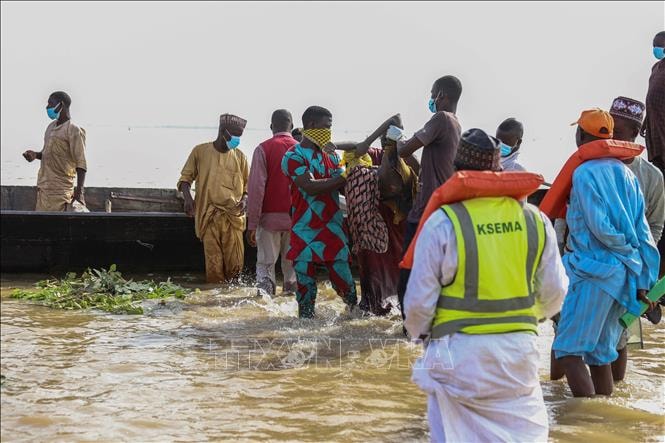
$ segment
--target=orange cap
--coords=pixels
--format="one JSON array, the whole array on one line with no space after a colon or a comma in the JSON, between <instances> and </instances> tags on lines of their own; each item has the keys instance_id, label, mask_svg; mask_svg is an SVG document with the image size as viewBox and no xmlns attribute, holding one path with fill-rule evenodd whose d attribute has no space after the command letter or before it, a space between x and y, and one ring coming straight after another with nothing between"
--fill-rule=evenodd
<instances>
[{"instance_id":1,"label":"orange cap","mask_svg":"<svg viewBox=\"0 0 665 443\"><path fill-rule=\"evenodd\" d=\"M598 108L583 111L577 121L572 123L571 126L577 124L586 132L597 137L605 139L610 139L613 137L614 121L612 117L609 113Z\"/></svg>"}]
</instances>

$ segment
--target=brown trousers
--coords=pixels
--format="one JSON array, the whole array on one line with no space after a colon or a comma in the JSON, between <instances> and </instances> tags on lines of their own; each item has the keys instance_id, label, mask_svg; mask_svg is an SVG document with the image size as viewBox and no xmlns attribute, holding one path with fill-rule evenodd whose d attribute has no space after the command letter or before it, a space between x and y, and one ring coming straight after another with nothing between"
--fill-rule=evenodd
<instances>
[{"instance_id":1,"label":"brown trousers","mask_svg":"<svg viewBox=\"0 0 665 443\"><path fill-rule=\"evenodd\" d=\"M230 219L235 216L220 213L216 213L209 221L202 236L202 240L204 248L206 267L206 279L208 283L224 283L238 276L242 272L244 261L244 252L243 229L238 229L236 221Z\"/></svg>"}]
</instances>

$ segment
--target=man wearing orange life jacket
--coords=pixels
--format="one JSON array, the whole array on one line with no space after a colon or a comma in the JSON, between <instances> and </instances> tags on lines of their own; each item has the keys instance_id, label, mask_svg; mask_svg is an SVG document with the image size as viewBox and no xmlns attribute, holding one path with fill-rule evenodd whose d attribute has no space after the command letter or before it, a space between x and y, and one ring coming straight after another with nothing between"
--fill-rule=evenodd
<instances>
[{"instance_id":1,"label":"man wearing orange life jacket","mask_svg":"<svg viewBox=\"0 0 665 443\"><path fill-rule=\"evenodd\" d=\"M665 192L662 174L657 167L638 155L622 161L636 176L645 201L645 213L651 234L657 244L661 236L665 219ZM643 120L645 105L637 100L625 97L618 97L613 100L609 113L612 117L614 123L613 140L634 143L640 130ZM617 346L619 358L612 363L613 381L620 381L625 377L627 358L627 347L629 335L640 335L639 322L634 322L632 331L624 330ZM567 227L564 219L557 219L555 224L561 248L565 242L566 231ZM554 380L562 378L565 374L561 365L552 357L550 377ZM646 315L651 322L658 323L661 310L656 311L651 311Z\"/></svg>"},{"instance_id":2,"label":"man wearing orange life jacket","mask_svg":"<svg viewBox=\"0 0 665 443\"><path fill-rule=\"evenodd\" d=\"M659 262L659 257L644 215L644 201L636 178L618 158L599 158L586 161L576 168L572 176L572 185L566 217L569 233L566 251L563 260L570 282L569 290L563 305L556 337L552 346L555 357L563 366L568 383L574 396L611 395L613 384L610 363L618 357L616 349L622 330L618 320L626 311L640 315L640 301L653 305L646 297L646 293L656 280ZM582 150L586 144L606 140L608 144L612 144L614 122L610 114L599 109L584 111L576 123L578 127L576 137L577 146ZM591 368L591 376L587 371L585 364Z\"/></svg>"},{"instance_id":3,"label":"man wearing orange life jacket","mask_svg":"<svg viewBox=\"0 0 665 443\"><path fill-rule=\"evenodd\" d=\"M413 381L428 394L428 416L432 441L547 441L548 421L538 377L538 352L534 341L538 321L549 317L559 310L568 282L557 248L555 234L548 218L534 207L524 204L507 189L502 189L506 177L521 176L528 178L535 175L524 172L489 173L501 170L499 141L477 128L463 133L455 159L456 174L433 195L432 199L438 199L440 192L468 171L486 171L493 179L475 194L493 196L458 200L431 213L416 235L414 254L408 252L404 262L413 260L404 304L406 317L405 326L411 337L427 338L425 356L414 366ZM542 183L542 177L536 175L537 181L531 193ZM470 187L463 183L460 189Z\"/></svg>"}]
</instances>

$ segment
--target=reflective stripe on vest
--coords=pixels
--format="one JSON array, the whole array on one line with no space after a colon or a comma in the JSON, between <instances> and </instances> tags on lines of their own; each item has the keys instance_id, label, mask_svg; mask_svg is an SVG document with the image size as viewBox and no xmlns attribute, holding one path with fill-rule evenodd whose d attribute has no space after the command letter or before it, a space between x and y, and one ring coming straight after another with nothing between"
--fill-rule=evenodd
<instances>
[{"instance_id":1,"label":"reflective stripe on vest","mask_svg":"<svg viewBox=\"0 0 665 443\"><path fill-rule=\"evenodd\" d=\"M537 323L535 309L534 278L544 246L545 228L543 221L529 206L523 208L516 200L506 197L474 199L441 207L453 223L457 240L458 260L458 271L452 283L442 289L433 325L432 338L438 338L459 331L467 333L498 333L525 330L535 331Z\"/></svg>"}]
</instances>

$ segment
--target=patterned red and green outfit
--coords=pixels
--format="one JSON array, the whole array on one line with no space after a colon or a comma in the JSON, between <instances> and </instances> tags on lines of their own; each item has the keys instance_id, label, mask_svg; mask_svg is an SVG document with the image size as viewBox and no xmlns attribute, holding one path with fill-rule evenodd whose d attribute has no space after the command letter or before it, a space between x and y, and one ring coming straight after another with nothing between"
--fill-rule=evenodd
<instances>
[{"instance_id":1,"label":"patterned red and green outfit","mask_svg":"<svg viewBox=\"0 0 665 443\"><path fill-rule=\"evenodd\" d=\"M290 248L287 258L293 260L298 285L296 297L299 304L299 317L313 317L317 291L315 273L318 266L326 267L333 287L348 305L355 305L357 300L355 286L349 265L350 255L347 236L343 228L343 216L340 208L338 191L316 195L310 195L296 185L294 181L299 176L310 172L315 179L326 179L336 177L344 170L339 166L340 160L336 154L328 154L317 147L308 149L299 144L287 151L282 161L282 170L290 179L292 227L290 241Z\"/></svg>"}]
</instances>

